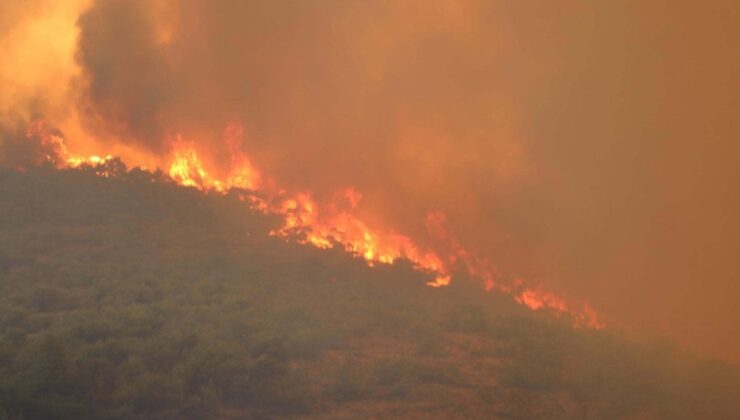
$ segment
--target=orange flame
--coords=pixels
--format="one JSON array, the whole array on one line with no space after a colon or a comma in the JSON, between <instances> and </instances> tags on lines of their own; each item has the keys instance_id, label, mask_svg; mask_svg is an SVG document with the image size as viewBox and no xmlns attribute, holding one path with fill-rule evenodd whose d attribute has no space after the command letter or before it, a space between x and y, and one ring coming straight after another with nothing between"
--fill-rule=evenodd
<instances>
[{"instance_id":1,"label":"orange flame","mask_svg":"<svg viewBox=\"0 0 740 420\"><path fill-rule=\"evenodd\" d=\"M224 131L224 140L231 157L228 175L221 178L213 176L206 168L193 143L185 141L179 136L171 143L171 152L158 166L165 169L170 178L180 185L206 191L226 192L233 189L258 191L268 198L264 199L251 195L241 197L249 200L252 208L267 213L279 215L284 219L283 225L271 234L286 238L297 237L299 242L325 249L339 246L351 254L364 259L369 265L393 263L399 259L409 260L414 268L431 276L428 286L437 288L451 285L453 268L463 270L473 277L481 280L486 290L513 294L515 301L533 310L550 310L558 314L569 314L576 325L603 329L605 325L597 312L587 304L574 304L540 287L528 287L522 279L515 279L512 284L501 282L499 273L489 259L472 255L446 228L446 215L441 212L428 213L427 228L436 245L436 250L421 246L409 237L393 231L374 228L352 213L362 199L362 193L351 187L337 193L335 201L320 206L310 193L304 192L290 195L286 191L265 187L274 183L265 180L242 150L244 130L240 124L229 124ZM70 154L61 134L55 132L41 119L30 124L27 135L29 139L37 139L47 152L46 159L61 168L87 166L100 167L112 159L111 155L82 156Z\"/></svg>"},{"instance_id":2,"label":"orange flame","mask_svg":"<svg viewBox=\"0 0 740 420\"><path fill-rule=\"evenodd\" d=\"M183 147L179 147L174 150L172 160L168 172L169 176L183 186L205 188L212 188L217 186L218 184L211 180L204 168L194 149Z\"/></svg>"},{"instance_id":3,"label":"orange flame","mask_svg":"<svg viewBox=\"0 0 740 420\"><path fill-rule=\"evenodd\" d=\"M68 167L75 168L86 165L93 166L100 166L113 159L113 156L109 154L104 156L95 155L87 156L73 155L69 152L62 135L58 133L43 120L35 120L29 126L26 133L26 137L30 140L36 139L45 151L45 160L59 167Z\"/></svg>"},{"instance_id":4,"label":"orange flame","mask_svg":"<svg viewBox=\"0 0 740 420\"><path fill-rule=\"evenodd\" d=\"M539 286L535 288L526 288L515 296L515 300L519 303L533 310L550 309L558 313L570 313L574 318L575 324L581 326L588 326L600 329L606 326L599 318L595 310L586 304L582 304L580 310L573 310L570 306L564 299L550 292L544 290Z\"/></svg>"}]
</instances>

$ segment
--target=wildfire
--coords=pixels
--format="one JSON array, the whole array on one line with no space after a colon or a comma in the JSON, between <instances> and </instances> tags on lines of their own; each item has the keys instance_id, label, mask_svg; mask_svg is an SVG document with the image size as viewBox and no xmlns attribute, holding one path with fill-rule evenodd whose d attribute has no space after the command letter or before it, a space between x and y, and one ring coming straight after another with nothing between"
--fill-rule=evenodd
<instances>
[{"instance_id":1,"label":"wildfire","mask_svg":"<svg viewBox=\"0 0 740 420\"><path fill-rule=\"evenodd\" d=\"M407 237L391 231L381 231L370 227L360 219L347 211L328 211L326 215L319 212L319 207L309 193L299 193L295 197L284 199L276 212L283 215L285 219L284 225L273 233L279 236L289 236L296 232L303 232L303 237L299 242L311 244L320 248L331 248L338 244L347 251L363 258L371 265L378 263L391 264L400 258L407 258L417 269L432 273L446 273L445 267L439 256L429 250L422 251ZM361 198L361 194L350 187L339 196L347 201L350 209L355 208ZM335 204L325 207L329 209L340 207Z\"/></svg>"},{"instance_id":2,"label":"wildfire","mask_svg":"<svg viewBox=\"0 0 740 420\"><path fill-rule=\"evenodd\" d=\"M442 287L447 286L450 284L451 280L451 276L449 275L441 275L436 277L433 281L427 282L426 284L431 287Z\"/></svg>"},{"instance_id":3,"label":"wildfire","mask_svg":"<svg viewBox=\"0 0 740 420\"><path fill-rule=\"evenodd\" d=\"M210 178L204 169L195 151L191 149L182 149L173 151L172 162L168 171L169 176L174 180L184 186L193 187L209 188L217 186Z\"/></svg>"},{"instance_id":4,"label":"wildfire","mask_svg":"<svg viewBox=\"0 0 740 420\"><path fill-rule=\"evenodd\" d=\"M387 229L379 229L371 226L353 213L363 195L352 187L336 193L334 201L319 204L309 192L291 193L276 188L258 172L242 149L244 130L239 124L229 124L224 131L224 142L231 157L226 177L215 176L207 169L193 143L184 140L179 136L172 141L170 153L158 166L180 185L205 191L226 192L234 189L256 191L266 198L246 194L242 199L249 201L253 209L281 216L283 220L282 226L271 233L282 238L297 238L298 242L324 249L339 247L373 265L378 264L391 264L400 259L409 260L415 269L430 275L431 279L426 285L437 288L450 285L454 270L463 270L483 283L486 290L513 294L515 301L533 310L547 309L557 313L571 315L575 325L599 328L605 327L596 311L586 304L573 304L541 287L527 287L522 279L515 279L512 285L499 281L499 273L489 259L473 256L446 228L446 216L440 212L428 213L427 224L430 235L438 245L433 249L418 244L409 237ZM61 168L75 168L83 166L102 167L113 159L112 155L79 156L70 153L61 134L53 130L43 120L33 121L28 130L27 137L38 141L44 149L46 160ZM103 170L100 175L111 176Z\"/></svg>"},{"instance_id":5,"label":"wildfire","mask_svg":"<svg viewBox=\"0 0 740 420\"><path fill-rule=\"evenodd\" d=\"M75 168L86 165L93 166L100 166L115 158L109 154L104 156L94 155L89 156L71 155L64 141L64 137L59 133L54 130L43 120L36 120L31 123L26 133L26 137L30 139L37 139L39 144L44 150L44 155L45 159L58 167L68 167Z\"/></svg>"},{"instance_id":6,"label":"wildfire","mask_svg":"<svg viewBox=\"0 0 740 420\"><path fill-rule=\"evenodd\" d=\"M107 155L103 157L93 155L86 158L84 157L72 157L68 158L67 162L69 166L73 167L77 167L85 165L97 166L102 165L109 161L113 159L113 155Z\"/></svg>"}]
</instances>

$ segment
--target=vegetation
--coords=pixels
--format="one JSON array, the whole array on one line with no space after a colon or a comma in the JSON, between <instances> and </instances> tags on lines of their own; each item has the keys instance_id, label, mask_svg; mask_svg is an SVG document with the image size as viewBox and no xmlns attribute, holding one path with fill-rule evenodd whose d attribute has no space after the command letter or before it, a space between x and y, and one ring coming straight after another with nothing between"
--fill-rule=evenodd
<instances>
[{"instance_id":1,"label":"vegetation","mask_svg":"<svg viewBox=\"0 0 740 420\"><path fill-rule=\"evenodd\" d=\"M518 418L740 418L740 372L730 365L693 359L664 344L635 344L609 333L575 329L549 315L525 311L505 297L484 293L479 286L463 279L442 290L425 287L426 278L403 263L372 268L338 250L323 251L269 236L277 220L250 211L237 195L204 194L174 185L162 176L139 171L126 172L116 161L109 163L103 178L90 169L58 171L44 166L24 173L0 170L0 419L109 418L260 418L289 417Z\"/></svg>"}]
</instances>

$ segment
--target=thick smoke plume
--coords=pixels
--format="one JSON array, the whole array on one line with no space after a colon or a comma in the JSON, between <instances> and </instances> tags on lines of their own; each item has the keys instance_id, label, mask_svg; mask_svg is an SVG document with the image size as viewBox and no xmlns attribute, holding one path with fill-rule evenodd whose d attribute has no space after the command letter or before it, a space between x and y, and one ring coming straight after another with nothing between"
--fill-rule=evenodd
<instances>
[{"instance_id":1,"label":"thick smoke plume","mask_svg":"<svg viewBox=\"0 0 740 420\"><path fill-rule=\"evenodd\" d=\"M740 68L740 5L733 1L652 3L455 1L306 1L280 2L211 0L104 0L69 3L64 7L37 0L25 6L1 5L0 39L8 58L2 72L2 118L0 160L16 164L34 153L24 142L27 123L41 116L59 127L71 146L81 150L127 151L145 156L164 156L178 136L190 140L215 169L230 157L222 133L234 121L244 126L244 148L259 169L291 188L328 196L351 185L364 194L358 210L371 219L417 237L428 237L428 215L446 213L446 228L470 248L491 257L502 276L521 276L587 300L627 326L661 331L698 349L740 361L739 283L740 263L739 126Z\"/></svg>"}]
</instances>

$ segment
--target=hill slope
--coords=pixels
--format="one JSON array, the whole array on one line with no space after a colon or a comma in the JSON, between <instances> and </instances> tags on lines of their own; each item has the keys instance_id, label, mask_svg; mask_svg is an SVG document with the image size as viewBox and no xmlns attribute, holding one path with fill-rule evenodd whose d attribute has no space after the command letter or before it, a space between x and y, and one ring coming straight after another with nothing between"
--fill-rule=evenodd
<instances>
[{"instance_id":1,"label":"hill slope","mask_svg":"<svg viewBox=\"0 0 740 420\"><path fill-rule=\"evenodd\" d=\"M740 373L733 366L690 359L667 345L632 344L610 333L574 329L551 316L526 311L504 297L484 293L478 286L462 279L445 289L425 287L427 279L403 263L372 268L340 251L323 251L268 236L277 221L249 210L237 197L205 194L176 186L157 175L134 171L109 178L96 176L92 169L59 171L40 167L25 173L0 171L0 418L252 418L256 417L545 418L740 418Z\"/></svg>"}]
</instances>

